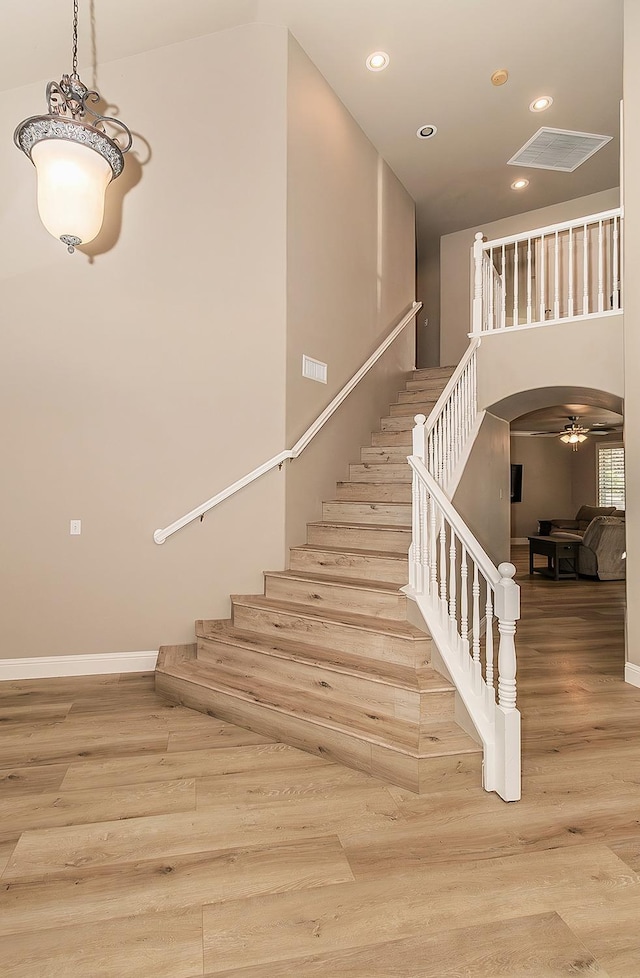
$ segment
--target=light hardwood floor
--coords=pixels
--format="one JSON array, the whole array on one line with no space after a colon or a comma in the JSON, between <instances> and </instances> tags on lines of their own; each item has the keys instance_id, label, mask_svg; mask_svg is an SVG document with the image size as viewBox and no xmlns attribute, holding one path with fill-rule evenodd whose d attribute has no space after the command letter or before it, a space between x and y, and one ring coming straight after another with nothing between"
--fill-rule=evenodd
<instances>
[{"instance_id":1,"label":"light hardwood floor","mask_svg":"<svg viewBox=\"0 0 640 978\"><path fill-rule=\"evenodd\" d=\"M516 550L524 616L518 631L519 704L523 715L523 801L508 806L470 780L420 796L157 698L151 675L0 683L0 974L17 978L155 978L315 976L342 978L554 978L579 975L637 978L640 974L640 691L623 683L623 583L529 580L524 547Z\"/></svg>"}]
</instances>

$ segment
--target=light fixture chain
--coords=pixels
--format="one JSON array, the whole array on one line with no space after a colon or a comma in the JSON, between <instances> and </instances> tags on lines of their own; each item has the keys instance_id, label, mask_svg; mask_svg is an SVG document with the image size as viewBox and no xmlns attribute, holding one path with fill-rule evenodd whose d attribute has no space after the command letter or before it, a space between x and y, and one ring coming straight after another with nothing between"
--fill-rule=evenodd
<instances>
[{"instance_id":1,"label":"light fixture chain","mask_svg":"<svg viewBox=\"0 0 640 978\"><path fill-rule=\"evenodd\" d=\"M77 78L78 74L77 68L78 66L78 58L77 54L78 48L78 0L73 0L73 58L72 77Z\"/></svg>"}]
</instances>

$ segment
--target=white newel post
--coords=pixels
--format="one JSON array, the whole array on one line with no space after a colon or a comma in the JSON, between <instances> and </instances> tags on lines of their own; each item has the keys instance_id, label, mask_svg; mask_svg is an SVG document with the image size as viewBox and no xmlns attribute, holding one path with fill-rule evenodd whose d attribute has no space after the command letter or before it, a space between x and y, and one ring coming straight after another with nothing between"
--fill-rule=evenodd
<instances>
[{"instance_id":1,"label":"white newel post","mask_svg":"<svg viewBox=\"0 0 640 978\"><path fill-rule=\"evenodd\" d=\"M520 616L520 590L513 579L516 570L513 564L504 561L498 568L501 578L495 590L495 613L498 620L499 643L498 658L498 701L495 712L496 722L496 790L505 800L514 801L521 797L521 781L520 760L521 756L520 733L520 715L516 707L516 660L515 639L516 623Z\"/></svg>"},{"instance_id":2,"label":"white newel post","mask_svg":"<svg viewBox=\"0 0 640 978\"><path fill-rule=\"evenodd\" d=\"M483 315L483 236L482 232L477 232L475 236L475 241L473 246L474 266L474 291L472 317L472 332L479 335L482 331Z\"/></svg>"}]
</instances>

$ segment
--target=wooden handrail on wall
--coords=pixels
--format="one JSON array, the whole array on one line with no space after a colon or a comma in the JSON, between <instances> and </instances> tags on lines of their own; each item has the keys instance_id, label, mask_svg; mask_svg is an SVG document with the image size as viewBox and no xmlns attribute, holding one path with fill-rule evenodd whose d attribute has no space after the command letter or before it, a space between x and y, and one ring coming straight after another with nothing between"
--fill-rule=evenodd
<instances>
[{"instance_id":1,"label":"wooden handrail on wall","mask_svg":"<svg viewBox=\"0 0 640 978\"><path fill-rule=\"evenodd\" d=\"M397 337L414 318L422 307L422 303L414 302L411 309L403 317L368 359L344 386L319 416L309 427L291 449L284 450L261 465L163 529L156 529L152 537L157 544L163 544L168 537L191 522L199 518L223 501L288 459L294 459L298 457L346 398L380 358Z\"/></svg>"}]
</instances>

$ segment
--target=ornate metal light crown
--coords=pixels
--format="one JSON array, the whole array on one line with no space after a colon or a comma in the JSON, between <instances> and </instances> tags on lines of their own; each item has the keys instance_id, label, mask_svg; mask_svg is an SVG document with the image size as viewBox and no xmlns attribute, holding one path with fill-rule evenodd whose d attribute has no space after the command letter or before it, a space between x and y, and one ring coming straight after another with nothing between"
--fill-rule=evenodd
<instances>
[{"instance_id":1,"label":"ornate metal light crown","mask_svg":"<svg viewBox=\"0 0 640 978\"><path fill-rule=\"evenodd\" d=\"M43 140L67 140L86 146L100 155L110 165L113 180L122 173L124 166L124 155L132 146L132 133L120 119L102 115L89 106L99 104L100 96L97 91L88 89L80 79L77 68L78 26L78 0L73 0L73 63L72 73L63 75L60 82L49 81L46 91L48 114L31 116L19 124L14 133L14 143L32 160L32 148ZM122 146L104 131L105 123L120 130L126 136ZM72 253L76 245L82 243L80 239L72 235L62 235L61 239Z\"/></svg>"}]
</instances>

